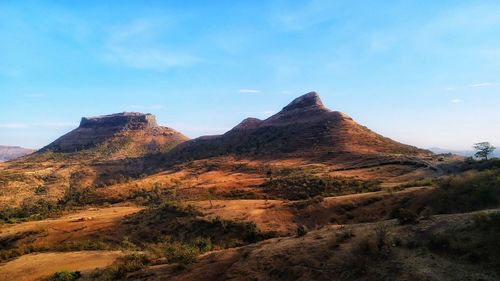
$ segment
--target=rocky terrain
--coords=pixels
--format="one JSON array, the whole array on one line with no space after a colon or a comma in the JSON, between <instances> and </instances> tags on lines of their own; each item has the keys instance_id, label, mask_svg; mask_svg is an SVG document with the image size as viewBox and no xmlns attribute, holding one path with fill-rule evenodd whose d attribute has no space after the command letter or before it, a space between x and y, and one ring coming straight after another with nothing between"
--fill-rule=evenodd
<instances>
[{"instance_id":1,"label":"rocky terrain","mask_svg":"<svg viewBox=\"0 0 500 281\"><path fill-rule=\"evenodd\" d=\"M2 162L18 158L20 157L34 152L36 150L24 148L17 146L4 146L0 145L0 162Z\"/></svg>"}]
</instances>

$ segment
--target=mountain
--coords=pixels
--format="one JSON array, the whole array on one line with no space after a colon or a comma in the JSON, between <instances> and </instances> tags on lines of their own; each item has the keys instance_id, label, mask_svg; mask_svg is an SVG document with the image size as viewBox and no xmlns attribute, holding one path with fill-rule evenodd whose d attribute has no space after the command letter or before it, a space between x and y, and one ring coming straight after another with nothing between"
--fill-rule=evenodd
<instances>
[{"instance_id":1,"label":"mountain","mask_svg":"<svg viewBox=\"0 0 500 281\"><path fill-rule=\"evenodd\" d=\"M346 114L326 108L316 92L311 92L295 99L278 113L264 120L253 118L247 118L231 130L222 135L201 137L181 144L172 150L169 154L171 159L199 159L227 155L247 156L258 158L272 158L289 157L327 160L332 159L342 159L357 160L370 157L401 156L425 157L432 154L431 152L397 142L382 136L357 123Z\"/></svg>"},{"instance_id":2,"label":"mountain","mask_svg":"<svg viewBox=\"0 0 500 281\"><path fill-rule=\"evenodd\" d=\"M17 146L4 146L0 145L0 162L2 162L14 159L34 152L36 150L30 149L29 149Z\"/></svg>"},{"instance_id":3,"label":"mountain","mask_svg":"<svg viewBox=\"0 0 500 281\"><path fill-rule=\"evenodd\" d=\"M118 157L135 157L151 153L166 152L178 144L187 140L188 138L171 128L159 126L154 115L134 112L124 112L115 114L93 117L83 117L78 128L64 135L40 150L40 153L52 152L57 153L93 153L97 156Z\"/></svg>"}]
</instances>

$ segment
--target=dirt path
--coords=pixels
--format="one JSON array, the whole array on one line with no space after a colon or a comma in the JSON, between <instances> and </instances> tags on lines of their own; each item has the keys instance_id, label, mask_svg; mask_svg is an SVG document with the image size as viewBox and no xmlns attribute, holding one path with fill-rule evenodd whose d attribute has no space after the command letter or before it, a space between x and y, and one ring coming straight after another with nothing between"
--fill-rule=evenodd
<instances>
[{"instance_id":1,"label":"dirt path","mask_svg":"<svg viewBox=\"0 0 500 281\"><path fill-rule=\"evenodd\" d=\"M26 255L7 263L0 265L0 280L13 280L20 281L37 280L50 275L58 271L66 270L75 271L88 271L97 268L102 268L110 265L118 258L124 255L121 251L86 251L84 252L47 253L39 253Z\"/></svg>"}]
</instances>

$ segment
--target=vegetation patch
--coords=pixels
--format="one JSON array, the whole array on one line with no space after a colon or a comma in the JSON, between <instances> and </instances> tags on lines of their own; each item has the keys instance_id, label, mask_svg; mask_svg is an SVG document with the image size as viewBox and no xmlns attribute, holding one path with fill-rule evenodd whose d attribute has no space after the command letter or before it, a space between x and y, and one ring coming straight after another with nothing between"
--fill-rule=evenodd
<instances>
[{"instance_id":1,"label":"vegetation patch","mask_svg":"<svg viewBox=\"0 0 500 281\"><path fill-rule=\"evenodd\" d=\"M381 190L381 182L377 180L365 181L348 178L324 176L319 176L307 173L301 173L297 174L293 173L287 176L271 179L259 186L272 197L290 200L302 200L312 198L318 196L335 196L355 193L359 193L377 191Z\"/></svg>"}]
</instances>

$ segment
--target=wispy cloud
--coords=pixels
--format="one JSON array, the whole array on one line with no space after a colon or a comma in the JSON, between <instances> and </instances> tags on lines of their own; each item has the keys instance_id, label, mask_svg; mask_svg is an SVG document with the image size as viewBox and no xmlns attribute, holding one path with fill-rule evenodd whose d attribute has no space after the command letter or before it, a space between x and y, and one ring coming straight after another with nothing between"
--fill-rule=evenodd
<instances>
[{"instance_id":1,"label":"wispy cloud","mask_svg":"<svg viewBox=\"0 0 500 281\"><path fill-rule=\"evenodd\" d=\"M452 99L451 102L457 104L455 103L459 103L462 101L459 99Z\"/></svg>"},{"instance_id":2,"label":"wispy cloud","mask_svg":"<svg viewBox=\"0 0 500 281\"><path fill-rule=\"evenodd\" d=\"M173 67L182 66L188 66L200 61L195 57L187 54L171 52L159 49L152 48L148 49L129 48L118 46L109 46L109 53L108 57L110 61L134 68L146 70L164 71Z\"/></svg>"},{"instance_id":3,"label":"wispy cloud","mask_svg":"<svg viewBox=\"0 0 500 281\"><path fill-rule=\"evenodd\" d=\"M27 124L15 123L7 123L5 124L0 124L0 128L7 129L14 129L27 128L28 126Z\"/></svg>"},{"instance_id":4,"label":"wispy cloud","mask_svg":"<svg viewBox=\"0 0 500 281\"><path fill-rule=\"evenodd\" d=\"M192 65L202 60L185 50L179 51L167 46L160 42L165 41L167 36L165 31L168 30L168 24L161 20L138 20L125 25L119 26L112 28L109 32L109 38L106 45L106 50L105 59L110 62L127 66L133 68L145 70L164 71L174 67L183 67Z\"/></svg>"},{"instance_id":5,"label":"wispy cloud","mask_svg":"<svg viewBox=\"0 0 500 281\"><path fill-rule=\"evenodd\" d=\"M155 104L153 105L132 105L127 108L134 109L145 109L147 110L160 109L164 106L160 104Z\"/></svg>"},{"instance_id":6,"label":"wispy cloud","mask_svg":"<svg viewBox=\"0 0 500 281\"><path fill-rule=\"evenodd\" d=\"M261 112L261 116L270 116L277 113L277 111L275 110L266 110Z\"/></svg>"},{"instance_id":7,"label":"wispy cloud","mask_svg":"<svg viewBox=\"0 0 500 281\"><path fill-rule=\"evenodd\" d=\"M76 127L80 124L72 122L45 122L43 123L28 123L30 124L22 123L8 123L0 124L0 129L23 129L36 127L49 128L69 128Z\"/></svg>"},{"instance_id":8,"label":"wispy cloud","mask_svg":"<svg viewBox=\"0 0 500 281\"><path fill-rule=\"evenodd\" d=\"M468 86L470 87L490 87L495 86L495 83L489 82L484 82L480 83L475 83Z\"/></svg>"},{"instance_id":9,"label":"wispy cloud","mask_svg":"<svg viewBox=\"0 0 500 281\"><path fill-rule=\"evenodd\" d=\"M245 93L252 94L261 93L261 91L260 90L252 89L239 89L238 92L241 93Z\"/></svg>"},{"instance_id":10,"label":"wispy cloud","mask_svg":"<svg viewBox=\"0 0 500 281\"><path fill-rule=\"evenodd\" d=\"M333 11L339 7L339 4L333 1L321 0L314 1L310 1L305 4L298 7L287 7L283 8L280 4L279 10L271 16L270 21L273 25L277 26L286 31L293 32L302 31L332 19L334 14Z\"/></svg>"},{"instance_id":11,"label":"wispy cloud","mask_svg":"<svg viewBox=\"0 0 500 281\"><path fill-rule=\"evenodd\" d=\"M73 122L47 122L45 123L40 123L33 125L35 126L53 128L67 128L76 127L80 124Z\"/></svg>"}]
</instances>

